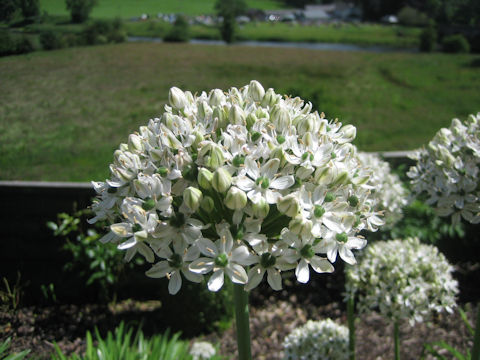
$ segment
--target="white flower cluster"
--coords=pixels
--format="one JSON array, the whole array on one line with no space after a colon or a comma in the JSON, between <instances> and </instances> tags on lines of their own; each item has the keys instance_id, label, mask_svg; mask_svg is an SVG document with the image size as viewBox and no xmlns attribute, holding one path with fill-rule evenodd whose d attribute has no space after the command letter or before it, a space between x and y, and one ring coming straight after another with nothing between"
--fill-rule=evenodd
<instances>
[{"instance_id":1,"label":"white flower cluster","mask_svg":"<svg viewBox=\"0 0 480 360\"><path fill-rule=\"evenodd\" d=\"M457 119L453 119L450 128L441 128L429 143L427 147L417 151L412 157L417 162L416 166L410 168L408 175L411 179L413 191L417 194L427 193L427 204L435 206L436 212L441 216L451 216L454 224L458 223L462 217L469 222L476 224L480 222L480 112L476 116L472 115L464 123Z\"/></svg>"},{"instance_id":2,"label":"white flower cluster","mask_svg":"<svg viewBox=\"0 0 480 360\"><path fill-rule=\"evenodd\" d=\"M383 211L385 224L384 228L392 228L403 216L403 209L408 203L408 192L397 175L391 172L390 165L376 154L359 152L358 154L363 166L370 168L373 172L367 184L372 187L372 196L375 202L374 208L378 211Z\"/></svg>"},{"instance_id":3,"label":"white flower cluster","mask_svg":"<svg viewBox=\"0 0 480 360\"><path fill-rule=\"evenodd\" d=\"M346 267L346 281L347 297L356 296L359 312L366 312L377 308L385 318L395 321L407 319L412 325L416 322L421 322L430 316L433 311L440 312L444 310L450 313L456 305L455 297L458 292L458 283L452 276L453 268L435 246L421 244L417 238L408 238L404 240L381 241L368 246L357 267Z\"/></svg>"},{"instance_id":4,"label":"white flower cluster","mask_svg":"<svg viewBox=\"0 0 480 360\"><path fill-rule=\"evenodd\" d=\"M191 347L189 353L192 357L193 360L205 360L209 359L215 355L216 351L214 347L211 343L204 341L197 341L199 342L194 342Z\"/></svg>"},{"instance_id":5,"label":"white flower cluster","mask_svg":"<svg viewBox=\"0 0 480 360\"><path fill-rule=\"evenodd\" d=\"M256 80L241 89L232 88L225 93L218 89L196 96L174 87L169 92L169 103L162 117L150 120L147 126L143 126L115 151L110 180L92 183L99 196L92 206L96 216L89 221L108 220L111 224L110 231L101 241L118 243L118 248L126 251L126 261L139 252L150 264L158 260L146 274L151 277L168 277L170 294L178 293L183 277L196 283L208 276L208 290L217 291L223 286L225 274L236 284L246 284L246 291L255 288L267 273L267 281L274 290L282 289L280 271L295 269L297 280L303 283L309 282L309 267L318 273L332 272L337 255L350 264L356 263L352 250L364 248L366 240L357 234L364 229L375 231L383 222L371 205L369 181L370 171L361 166L355 148L351 143L356 134L356 127L325 119L299 98L282 97L270 89L266 91Z\"/></svg>"},{"instance_id":6,"label":"white flower cluster","mask_svg":"<svg viewBox=\"0 0 480 360\"><path fill-rule=\"evenodd\" d=\"M349 331L347 327L336 323L330 319L318 321L309 320L305 325L295 329L285 338L283 346L284 350L284 360L345 360L349 359Z\"/></svg>"}]
</instances>

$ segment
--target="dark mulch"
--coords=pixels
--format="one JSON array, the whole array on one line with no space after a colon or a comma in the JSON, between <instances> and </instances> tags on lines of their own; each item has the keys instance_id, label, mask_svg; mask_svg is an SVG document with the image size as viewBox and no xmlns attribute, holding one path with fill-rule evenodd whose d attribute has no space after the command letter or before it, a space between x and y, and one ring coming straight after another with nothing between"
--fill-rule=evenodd
<instances>
[{"instance_id":1,"label":"dark mulch","mask_svg":"<svg viewBox=\"0 0 480 360\"><path fill-rule=\"evenodd\" d=\"M114 307L102 305L66 305L43 307L24 307L14 312L0 311L0 339L12 338L12 350L17 351L29 349L39 358L48 358L56 342L65 353L81 353L85 348L85 332L98 327L101 333L114 328L121 320L131 324L138 324L143 320L147 334L152 328L148 328L148 320L154 312L161 311L158 302L145 302L123 301ZM265 299L252 299L251 318L252 351L254 359L281 359L282 342L284 338L292 329L303 324L309 319L321 319L329 317L346 325L346 314L342 302L332 302L320 305L312 304L308 296L304 297L300 294L287 297L279 296L271 296ZM424 343L442 340L462 350L471 347L471 339L459 313L436 316L432 324L421 324L411 327L407 324L401 325L402 359L419 359ZM359 318L357 324L357 360L393 359L392 326L386 323L376 313ZM220 342L222 353L228 355L236 354L236 348L234 330L230 329L222 334L212 334L202 338L214 342ZM473 310L468 310L468 316L473 320Z\"/></svg>"}]
</instances>

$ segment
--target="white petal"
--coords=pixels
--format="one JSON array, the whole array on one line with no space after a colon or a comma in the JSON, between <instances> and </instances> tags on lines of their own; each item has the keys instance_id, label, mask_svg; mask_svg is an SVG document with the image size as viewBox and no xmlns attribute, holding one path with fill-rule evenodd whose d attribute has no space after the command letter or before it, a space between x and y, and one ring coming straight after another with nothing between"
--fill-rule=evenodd
<instances>
[{"instance_id":1,"label":"white petal","mask_svg":"<svg viewBox=\"0 0 480 360\"><path fill-rule=\"evenodd\" d=\"M272 179L276 173L278 169L280 163L279 159L273 158L275 159L271 159L266 163L262 166L260 172L265 176L270 179Z\"/></svg>"},{"instance_id":2,"label":"white petal","mask_svg":"<svg viewBox=\"0 0 480 360\"><path fill-rule=\"evenodd\" d=\"M295 271L295 275L296 275L298 281L302 283L307 283L309 280L309 266L305 259L301 259L301 260L297 266Z\"/></svg>"},{"instance_id":3,"label":"white petal","mask_svg":"<svg viewBox=\"0 0 480 360\"><path fill-rule=\"evenodd\" d=\"M326 214L322 217L323 223L323 224L331 230L337 233L342 233L343 229L340 224L341 224L341 219L338 217L330 214Z\"/></svg>"},{"instance_id":4,"label":"white petal","mask_svg":"<svg viewBox=\"0 0 480 360\"><path fill-rule=\"evenodd\" d=\"M349 249L362 249L367 243L368 242L364 239L359 238L355 237L349 237L348 242L345 244L347 245Z\"/></svg>"},{"instance_id":5,"label":"white petal","mask_svg":"<svg viewBox=\"0 0 480 360\"><path fill-rule=\"evenodd\" d=\"M192 282L198 283L202 281L203 280L203 276L199 274L194 273L185 268L182 268L182 272L186 279Z\"/></svg>"},{"instance_id":6,"label":"white petal","mask_svg":"<svg viewBox=\"0 0 480 360\"><path fill-rule=\"evenodd\" d=\"M172 273L169 281L168 288L169 292L171 295L175 295L180 290L182 283L182 279L179 271L177 270L173 272Z\"/></svg>"},{"instance_id":7,"label":"white petal","mask_svg":"<svg viewBox=\"0 0 480 360\"><path fill-rule=\"evenodd\" d=\"M200 238L196 243L201 253L205 255L213 258L217 256L218 254L217 246L210 240L206 238Z\"/></svg>"},{"instance_id":8,"label":"white petal","mask_svg":"<svg viewBox=\"0 0 480 360\"><path fill-rule=\"evenodd\" d=\"M248 282L245 288L246 291L249 291L253 289L259 285L263 278L265 271L265 269L263 269L258 265L252 268L251 268L248 274Z\"/></svg>"},{"instance_id":9,"label":"white petal","mask_svg":"<svg viewBox=\"0 0 480 360\"><path fill-rule=\"evenodd\" d=\"M142 242L137 244L137 249L140 254L144 256L144 257L149 263L153 263L154 259L154 254L152 250L149 246Z\"/></svg>"},{"instance_id":10,"label":"white petal","mask_svg":"<svg viewBox=\"0 0 480 360\"><path fill-rule=\"evenodd\" d=\"M214 265L214 261L210 258L199 258L191 263L189 266L189 270L194 273L201 274L205 274L209 272L213 269Z\"/></svg>"},{"instance_id":11,"label":"white petal","mask_svg":"<svg viewBox=\"0 0 480 360\"><path fill-rule=\"evenodd\" d=\"M288 176L282 176L275 179L270 183L270 188L281 190L286 189L292 186L295 182L294 177L290 175Z\"/></svg>"},{"instance_id":12,"label":"white petal","mask_svg":"<svg viewBox=\"0 0 480 360\"><path fill-rule=\"evenodd\" d=\"M282 280L280 271L276 269L269 268L268 270L267 268L267 280L269 284L273 290L278 291L282 289Z\"/></svg>"},{"instance_id":13,"label":"white petal","mask_svg":"<svg viewBox=\"0 0 480 360\"><path fill-rule=\"evenodd\" d=\"M257 163L249 156L247 156L244 163L247 171L247 174L251 177L256 180L259 176L259 169Z\"/></svg>"},{"instance_id":14,"label":"white petal","mask_svg":"<svg viewBox=\"0 0 480 360\"><path fill-rule=\"evenodd\" d=\"M237 187L244 191L248 191L252 190L255 186L255 182L246 176L239 176L234 181Z\"/></svg>"},{"instance_id":15,"label":"white petal","mask_svg":"<svg viewBox=\"0 0 480 360\"><path fill-rule=\"evenodd\" d=\"M229 264L225 269L226 274L230 278L232 282L236 283L243 284L247 283L248 279L247 273L243 267L237 264Z\"/></svg>"},{"instance_id":16,"label":"white petal","mask_svg":"<svg viewBox=\"0 0 480 360\"><path fill-rule=\"evenodd\" d=\"M342 259L349 264L352 265L356 264L356 260L351 250L350 250L345 246L340 246L339 250L339 254Z\"/></svg>"},{"instance_id":17,"label":"white petal","mask_svg":"<svg viewBox=\"0 0 480 360\"><path fill-rule=\"evenodd\" d=\"M277 192L267 189L265 193L265 198L268 204L276 204L279 200L281 196L282 195L278 192Z\"/></svg>"},{"instance_id":18,"label":"white petal","mask_svg":"<svg viewBox=\"0 0 480 360\"><path fill-rule=\"evenodd\" d=\"M210 278L208 282L208 289L211 291L215 292L219 290L223 286L224 282L224 273L223 268L219 270L215 271Z\"/></svg>"},{"instance_id":19,"label":"white petal","mask_svg":"<svg viewBox=\"0 0 480 360\"><path fill-rule=\"evenodd\" d=\"M135 238L133 236L126 241L120 244L119 244L117 248L121 250L129 249L130 248L137 244L137 242Z\"/></svg>"},{"instance_id":20,"label":"white petal","mask_svg":"<svg viewBox=\"0 0 480 360\"><path fill-rule=\"evenodd\" d=\"M251 255L246 246L239 246L238 248L234 249L232 253L231 260L239 264L244 265L250 265L256 262L257 261L257 257Z\"/></svg>"},{"instance_id":21,"label":"white petal","mask_svg":"<svg viewBox=\"0 0 480 360\"><path fill-rule=\"evenodd\" d=\"M310 260L310 264L314 270L318 273L326 273L324 272L330 273L334 271L334 268L332 264L326 259L316 256L315 256Z\"/></svg>"},{"instance_id":22,"label":"white petal","mask_svg":"<svg viewBox=\"0 0 480 360\"><path fill-rule=\"evenodd\" d=\"M110 227L111 231L115 234L120 237L127 237L132 235L133 234L131 230L131 224L127 223L120 223L116 224L112 224Z\"/></svg>"},{"instance_id":23,"label":"white petal","mask_svg":"<svg viewBox=\"0 0 480 360\"><path fill-rule=\"evenodd\" d=\"M147 270L145 274L149 277L154 278L160 278L164 277L172 270L170 266L167 261L162 261L154 265L148 270Z\"/></svg>"}]
</instances>

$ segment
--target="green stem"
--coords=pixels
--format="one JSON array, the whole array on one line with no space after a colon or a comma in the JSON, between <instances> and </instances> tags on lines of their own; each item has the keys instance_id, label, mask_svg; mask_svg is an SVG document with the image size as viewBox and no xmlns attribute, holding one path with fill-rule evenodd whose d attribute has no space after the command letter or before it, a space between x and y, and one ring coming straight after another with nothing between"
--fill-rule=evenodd
<instances>
[{"instance_id":1,"label":"green stem","mask_svg":"<svg viewBox=\"0 0 480 360\"><path fill-rule=\"evenodd\" d=\"M354 306L354 297L352 294L347 301L347 317L349 332L349 360L355 360L355 327Z\"/></svg>"},{"instance_id":2,"label":"green stem","mask_svg":"<svg viewBox=\"0 0 480 360\"><path fill-rule=\"evenodd\" d=\"M474 340L471 359L474 360L480 360L480 302L478 303L477 304L477 315L475 327Z\"/></svg>"},{"instance_id":3,"label":"green stem","mask_svg":"<svg viewBox=\"0 0 480 360\"><path fill-rule=\"evenodd\" d=\"M238 353L239 355L238 360L252 360L251 353L250 339L249 320L248 293L243 289L243 285L234 284L234 294L233 292L234 300L236 322L237 338Z\"/></svg>"},{"instance_id":4,"label":"green stem","mask_svg":"<svg viewBox=\"0 0 480 360\"><path fill-rule=\"evenodd\" d=\"M400 341L399 326L398 321L395 321L394 324L394 359L396 360L400 360Z\"/></svg>"}]
</instances>

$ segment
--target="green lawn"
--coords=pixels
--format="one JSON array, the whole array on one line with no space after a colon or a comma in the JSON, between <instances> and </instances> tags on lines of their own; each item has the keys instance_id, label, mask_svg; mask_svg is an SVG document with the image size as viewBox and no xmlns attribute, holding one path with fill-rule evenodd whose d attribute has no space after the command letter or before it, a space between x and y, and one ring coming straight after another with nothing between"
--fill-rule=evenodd
<instances>
[{"instance_id":1,"label":"green lawn","mask_svg":"<svg viewBox=\"0 0 480 360\"><path fill-rule=\"evenodd\" d=\"M261 81L265 86L312 101L317 109L326 113L327 117L356 125L358 129L356 143L361 150L409 150L420 146L431 138L440 127L448 125L453 117L465 118L468 114L480 111L480 67L472 65L478 57L471 55L419 54L393 53L388 54L314 51L291 49L186 45L182 44L127 44L67 49L51 52L38 52L23 56L0 58L0 179L86 181L94 179L101 180L107 176L113 150L141 125L161 114L171 86L197 91L246 85L252 78Z\"/></svg>"},{"instance_id":2,"label":"green lawn","mask_svg":"<svg viewBox=\"0 0 480 360\"><path fill-rule=\"evenodd\" d=\"M137 17L145 13L155 17L159 13L182 13L186 15L214 14L214 5L216 0L98 0L98 5L93 8L92 17L97 18L112 18L116 17L125 18ZM68 14L65 4L65 0L40 0L40 6L42 11L46 11L51 15L63 15ZM282 8L283 4L274 0L246 0L248 7L263 9L277 9Z\"/></svg>"}]
</instances>

